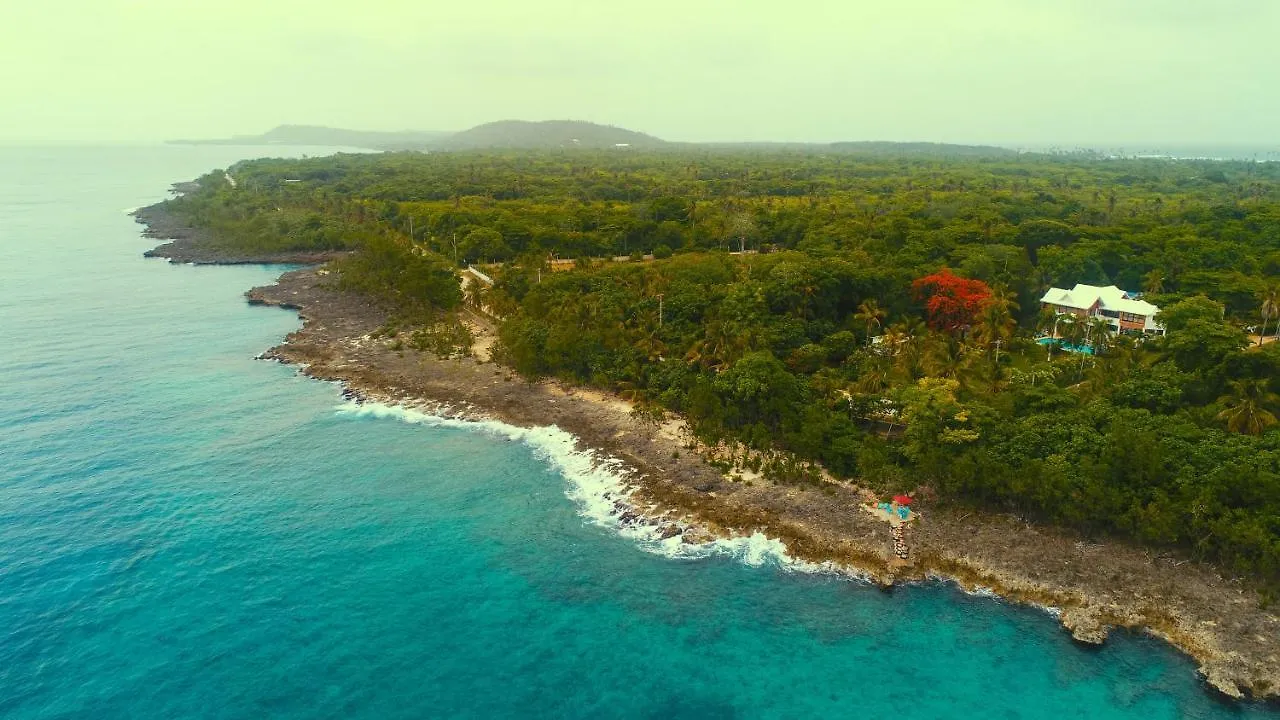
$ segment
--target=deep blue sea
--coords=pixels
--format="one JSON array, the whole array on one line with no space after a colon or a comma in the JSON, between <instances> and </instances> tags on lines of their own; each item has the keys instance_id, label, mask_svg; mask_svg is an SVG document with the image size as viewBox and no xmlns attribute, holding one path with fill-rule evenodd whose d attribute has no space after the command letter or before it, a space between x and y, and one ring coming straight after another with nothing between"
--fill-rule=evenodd
<instances>
[{"instance_id":1,"label":"deep blue sea","mask_svg":"<svg viewBox=\"0 0 1280 720\"><path fill-rule=\"evenodd\" d=\"M858 582L791 569L768 552L728 550L699 559L672 559L593 521L580 498L583 457L565 455L561 436L431 421L402 413L352 411L335 387L253 358L299 324L292 312L246 305L243 290L272 280L279 268L175 266L140 256L150 245L125 210L163 198L168 185L262 150L225 147L0 149L0 719L60 718L805 718L809 717L1156 718L1275 717L1270 710L1222 704L1201 690L1191 663L1157 641L1121 634L1097 652L1076 647L1048 614L930 584L884 592Z\"/></svg>"}]
</instances>

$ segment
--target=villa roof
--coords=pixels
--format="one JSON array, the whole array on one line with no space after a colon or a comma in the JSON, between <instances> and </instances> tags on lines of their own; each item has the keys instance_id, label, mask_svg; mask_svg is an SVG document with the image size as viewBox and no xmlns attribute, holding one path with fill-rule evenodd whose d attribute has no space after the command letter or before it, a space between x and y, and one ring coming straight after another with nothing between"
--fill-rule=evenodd
<instances>
[{"instance_id":1,"label":"villa roof","mask_svg":"<svg viewBox=\"0 0 1280 720\"><path fill-rule=\"evenodd\" d=\"M1059 288L1050 288L1041 299L1042 303L1085 310L1092 308L1096 302L1102 309L1150 317L1159 311L1158 307L1150 303L1133 298L1130 294L1113 285L1102 287L1083 284L1078 284L1070 290Z\"/></svg>"}]
</instances>

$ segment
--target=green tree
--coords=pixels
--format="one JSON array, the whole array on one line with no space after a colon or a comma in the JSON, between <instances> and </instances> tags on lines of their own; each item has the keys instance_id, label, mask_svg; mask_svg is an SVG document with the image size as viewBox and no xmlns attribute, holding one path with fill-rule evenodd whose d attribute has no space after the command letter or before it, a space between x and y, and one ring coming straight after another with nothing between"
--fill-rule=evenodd
<instances>
[{"instance_id":1,"label":"green tree","mask_svg":"<svg viewBox=\"0 0 1280 720\"><path fill-rule=\"evenodd\" d=\"M1045 219L1039 219L1022 223L1018 228L1016 236L1017 241L1026 249L1031 262L1034 266L1039 263L1039 250L1050 245L1065 247L1075 242L1078 237L1076 229L1060 221Z\"/></svg>"},{"instance_id":2,"label":"green tree","mask_svg":"<svg viewBox=\"0 0 1280 720\"><path fill-rule=\"evenodd\" d=\"M735 424L746 425L761 423L769 427L778 427L787 417L792 416L803 403L804 395L803 385L786 368L780 361L767 351L759 351L746 355L716 377L713 387L727 402L731 410L730 417Z\"/></svg>"},{"instance_id":3,"label":"green tree","mask_svg":"<svg viewBox=\"0 0 1280 720\"><path fill-rule=\"evenodd\" d=\"M511 257L512 251L498 231L491 228L476 228L464 236L459 248L463 258L468 262L484 262L505 260Z\"/></svg>"},{"instance_id":4,"label":"green tree","mask_svg":"<svg viewBox=\"0 0 1280 720\"><path fill-rule=\"evenodd\" d=\"M1209 323L1221 322L1225 315L1225 308L1223 304L1202 295L1197 295L1185 299L1162 309L1157 315L1156 320L1165 326L1167 333L1173 334L1183 330L1190 323L1195 320L1199 320Z\"/></svg>"},{"instance_id":5,"label":"green tree","mask_svg":"<svg viewBox=\"0 0 1280 720\"><path fill-rule=\"evenodd\" d=\"M864 324L868 345L874 336L874 330L882 327L882 322L887 314L885 310L881 308L875 299L866 299L860 303L853 317L855 321Z\"/></svg>"},{"instance_id":6,"label":"green tree","mask_svg":"<svg viewBox=\"0 0 1280 720\"><path fill-rule=\"evenodd\" d=\"M1267 379L1251 379L1230 381L1231 392L1218 399L1224 409L1217 414L1217 419L1224 421L1231 432L1253 435L1260 435L1268 428L1277 423L1277 417L1269 410L1280 404L1280 396L1269 390Z\"/></svg>"},{"instance_id":7,"label":"green tree","mask_svg":"<svg viewBox=\"0 0 1280 720\"><path fill-rule=\"evenodd\" d=\"M1163 270L1156 268L1150 271L1143 276L1143 292L1148 294L1155 295L1165 292L1165 275Z\"/></svg>"},{"instance_id":8,"label":"green tree","mask_svg":"<svg viewBox=\"0 0 1280 720\"><path fill-rule=\"evenodd\" d=\"M997 363L999 359L999 350L1012 338L1017 325L1012 314L1019 307L1008 295L1007 291L998 290L978 313L973 331L974 340L992 354Z\"/></svg>"},{"instance_id":9,"label":"green tree","mask_svg":"<svg viewBox=\"0 0 1280 720\"><path fill-rule=\"evenodd\" d=\"M1277 318L1276 335L1280 338L1280 284L1273 284L1264 290L1260 296L1260 312L1263 322L1262 327L1259 332L1258 346L1263 345L1268 319Z\"/></svg>"},{"instance_id":10,"label":"green tree","mask_svg":"<svg viewBox=\"0 0 1280 720\"><path fill-rule=\"evenodd\" d=\"M940 473L945 466L948 453L956 448L978 441L980 435L973 422L969 412L955 397L960 384L954 379L925 377L901 391L898 399L901 405L901 419L906 425L903 452L914 462Z\"/></svg>"}]
</instances>

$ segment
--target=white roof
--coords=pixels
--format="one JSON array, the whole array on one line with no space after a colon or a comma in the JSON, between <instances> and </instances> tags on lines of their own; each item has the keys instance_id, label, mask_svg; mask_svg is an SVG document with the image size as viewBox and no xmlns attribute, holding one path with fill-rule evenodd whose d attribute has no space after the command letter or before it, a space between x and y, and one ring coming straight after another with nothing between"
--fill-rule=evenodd
<instances>
[{"instance_id":1,"label":"white roof","mask_svg":"<svg viewBox=\"0 0 1280 720\"><path fill-rule=\"evenodd\" d=\"M1098 303L1101 309L1127 313L1143 316L1151 316L1160 311L1158 307L1145 301L1132 299L1115 285L1103 287L1082 284L1078 284L1070 290L1058 288L1050 288L1041 299L1041 302L1061 306L1085 310Z\"/></svg>"}]
</instances>

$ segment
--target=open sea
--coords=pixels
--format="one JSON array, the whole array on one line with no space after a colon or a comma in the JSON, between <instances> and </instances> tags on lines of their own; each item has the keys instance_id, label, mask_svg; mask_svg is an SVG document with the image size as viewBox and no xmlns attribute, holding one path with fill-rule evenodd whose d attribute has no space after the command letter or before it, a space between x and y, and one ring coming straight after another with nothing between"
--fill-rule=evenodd
<instances>
[{"instance_id":1,"label":"open sea","mask_svg":"<svg viewBox=\"0 0 1280 720\"><path fill-rule=\"evenodd\" d=\"M1191 662L1155 640L1121 633L1099 651L1077 648L1049 614L931 584L884 592L859 582L798 569L768 542L723 543L691 557L673 557L600 523L590 487L609 480L559 432L440 422L404 411L344 405L338 387L300 377L290 368L253 358L299 324L292 312L246 305L242 291L271 280L280 268L175 266L140 256L151 244L125 211L161 199L170 184L263 152L263 148L157 146L130 148L0 148L0 718L573 718L1277 718L1274 709L1224 704L1203 691Z\"/></svg>"}]
</instances>

